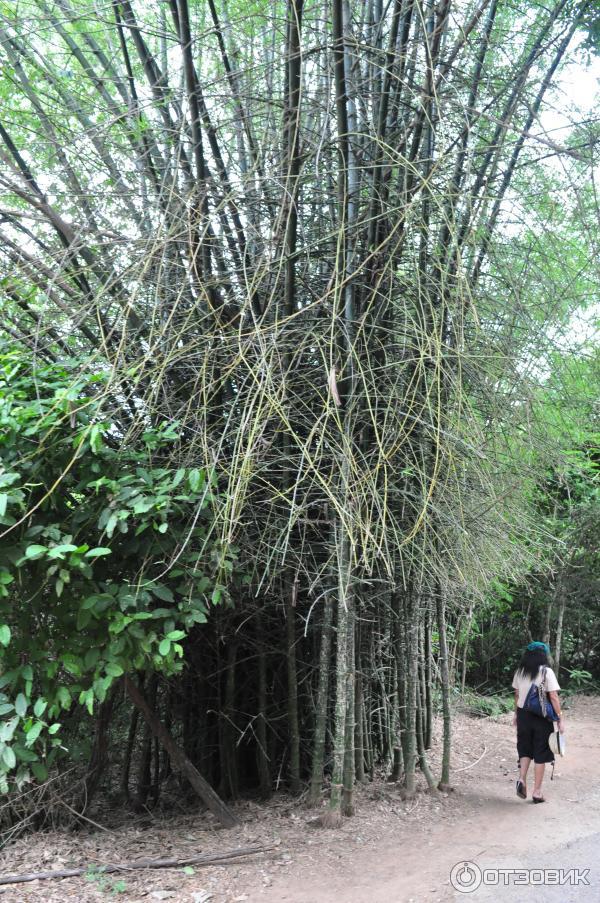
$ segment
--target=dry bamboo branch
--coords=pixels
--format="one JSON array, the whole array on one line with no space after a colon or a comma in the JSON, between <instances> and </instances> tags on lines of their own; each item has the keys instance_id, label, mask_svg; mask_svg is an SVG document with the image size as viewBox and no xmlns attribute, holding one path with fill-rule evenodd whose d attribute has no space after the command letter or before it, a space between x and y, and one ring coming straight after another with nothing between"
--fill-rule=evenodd
<instances>
[{"instance_id":1,"label":"dry bamboo branch","mask_svg":"<svg viewBox=\"0 0 600 903\"><path fill-rule=\"evenodd\" d=\"M211 853L183 858L145 859L122 863L108 864L98 867L94 864L83 867L24 874L0 876L0 885L18 884L40 880L58 879L81 876L89 873L102 874L147 869L178 868L191 865L202 867L221 862L225 862L245 856L258 854L272 850L273 846L251 846L238 848L224 853Z\"/></svg>"}]
</instances>

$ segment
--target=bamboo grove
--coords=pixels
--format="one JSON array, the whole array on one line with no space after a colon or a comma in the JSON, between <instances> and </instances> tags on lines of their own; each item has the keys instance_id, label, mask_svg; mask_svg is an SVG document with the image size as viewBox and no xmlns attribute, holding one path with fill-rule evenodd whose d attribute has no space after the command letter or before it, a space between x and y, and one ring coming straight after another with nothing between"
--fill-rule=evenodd
<instances>
[{"instance_id":1,"label":"bamboo grove","mask_svg":"<svg viewBox=\"0 0 600 903\"><path fill-rule=\"evenodd\" d=\"M546 141L538 123L561 63L577 45L593 11L590 2L379 0L251 0L32 0L1 4L0 240L4 386L19 355L29 361L19 402L50 398L41 422L52 424L11 458L9 468L45 466L44 477L8 481L0 548L5 576L5 716L37 749L26 705L38 694L39 739L58 721L67 748L83 706L96 726L86 778L87 805L108 762L119 762L122 795L146 806L173 769L182 771L225 824L235 817L221 799L284 786L317 804L328 786L327 824L353 813L354 785L380 768L414 794L418 771L432 789L451 784L451 688L460 666L456 626L496 580L518 574L536 555L536 531L524 500L533 432L530 319L516 269L510 279L502 261L515 194L546 154L560 155L585 175L587 157ZM128 508L141 459L172 514L142 523L147 507ZM104 650L117 633L105 604L117 582L127 589L128 624L109 664ZM52 627L59 610L88 652L70 665ZM443 762L439 775L427 765L435 711L443 715ZM67 539L32 539L56 514L71 520ZM183 574L203 579L183 621ZM48 686L37 683L41 660L55 662ZM29 761L3 757L8 780ZM166 624L164 635L149 634L152 615ZM96 475L73 488L90 460Z\"/></svg>"}]
</instances>

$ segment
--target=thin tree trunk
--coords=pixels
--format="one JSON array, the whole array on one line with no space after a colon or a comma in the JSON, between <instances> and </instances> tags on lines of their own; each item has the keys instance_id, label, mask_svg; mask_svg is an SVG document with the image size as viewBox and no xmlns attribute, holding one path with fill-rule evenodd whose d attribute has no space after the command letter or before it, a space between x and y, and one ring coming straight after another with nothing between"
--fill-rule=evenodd
<instances>
[{"instance_id":1,"label":"thin tree trunk","mask_svg":"<svg viewBox=\"0 0 600 903\"><path fill-rule=\"evenodd\" d=\"M173 768L185 775L197 794L207 807L224 827L233 827L240 823L238 819L219 797L197 770L160 721L132 679L126 674L124 681L127 692L133 702L169 754Z\"/></svg>"},{"instance_id":2,"label":"thin tree trunk","mask_svg":"<svg viewBox=\"0 0 600 903\"><path fill-rule=\"evenodd\" d=\"M263 636L263 622L260 612L257 618L258 635L257 640L259 645L258 658L258 702L257 725L257 758L261 796L266 799L271 796L272 784L268 751L267 728L267 662Z\"/></svg>"},{"instance_id":3,"label":"thin tree trunk","mask_svg":"<svg viewBox=\"0 0 600 903\"><path fill-rule=\"evenodd\" d=\"M399 677L399 667L397 659L396 645L397 641L394 641L394 690L393 697L394 701L393 714L393 749L392 770L390 776L390 781L396 783L401 781L403 776L404 764L401 737L401 709L403 702L401 698L401 689Z\"/></svg>"},{"instance_id":4,"label":"thin tree trunk","mask_svg":"<svg viewBox=\"0 0 600 903\"><path fill-rule=\"evenodd\" d=\"M330 661L333 607L330 593L326 593L324 604L319 660L318 685L315 718L315 728L312 758L312 766L308 800L310 805L316 805L320 800L322 786L328 710Z\"/></svg>"},{"instance_id":5,"label":"thin tree trunk","mask_svg":"<svg viewBox=\"0 0 600 903\"><path fill-rule=\"evenodd\" d=\"M563 626L566 603L566 594L563 587L562 579L559 577L558 612L556 628L556 635L554 655L554 669L558 679L561 661Z\"/></svg>"},{"instance_id":6,"label":"thin tree trunk","mask_svg":"<svg viewBox=\"0 0 600 903\"><path fill-rule=\"evenodd\" d=\"M112 687L108 696L100 706L96 718L95 732L93 745L87 772L84 781L84 794L80 809L82 813L88 808L99 786L100 781L108 763L109 733L110 724L119 688L118 683Z\"/></svg>"},{"instance_id":7,"label":"thin tree trunk","mask_svg":"<svg viewBox=\"0 0 600 903\"><path fill-rule=\"evenodd\" d=\"M425 722L424 711L424 699L423 689L420 685L418 688L417 697L418 710L416 724L417 722L417 741L418 759L420 771L424 775L430 791L437 791L436 783L428 764L425 749L423 727Z\"/></svg>"},{"instance_id":8,"label":"thin tree trunk","mask_svg":"<svg viewBox=\"0 0 600 903\"><path fill-rule=\"evenodd\" d=\"M464 695L465 691L466 679L468 663L468 655L470 638L473 621L473 602L471 601L469 606L469 610L467 616L467 621L466 632L463 647L461 669L461 695Z\"/></svg>"},{"instance_id":9,"label":"thin tree trunk","mask_svg":"<svg viewBox=\"0 0 600 903\"><path fill-rule=\"evenodd\" d=\"M337 539L339 576L337 610L336 654L336 688L334 722L334 736L331 787L329 811L322 818L323 823L332 827L340 824L342 815L346 750L348 703L348 690L349 672L351 667L349 642L352 635L353 600L352 596L350 551L348 538L343 532L344 525L339 523Z\"/></svg>"},{"instance_id":10,"label":"thin tree trunk","mask_svg":"<svg viewBox=\"0 0 600 903\"><path fill-rule=\"evenodd\" d=\"M132 756L139 718L139 711L135 706L132 710L126 748L124 756L121 778L121 790L125 799L129 802L131 798L129 786L129 782Z\"/></svg>"},{"instance_id":11,"label":"thin tree trunk","mask_svg":"<svg viewBox=\"0 0 600 903\"><path fill-rule=\"evenodd\" d=\"M347 817L354 815L355 754L355 618L354 611L352 611L347 637L348 647L348 671L346 681L346 725L343 790L342 814Z\"/></svg>"},{"instance_id":12,"label":"thin tree trunk","mask_svg":"<svg viewBox=\"0 0 600 903\"><path fill-rule=\"evenodd\" d=\"M450 691L448 661L448 650L446 628L445 599L441 581L438 581L436 592L436 608L439 643L439 650L438 663L440 672L442 699L443 727L443 741L441 777L438 789L448 789L450 784L451 729Z\"/></svg>"},{"instance_id":13,"label":"thin tree trunk","mask_svg":"<svg viewBox=\"0 0 600 903\"><path fill-rule=\"evenodd\" d=\"M234 799L238 796L235 726L234 722L235 714L235 700L237 643L232 639L227 648L227 655L225 689L223 709L220 715L222 726L221 734L222 740L222 754L223 772L221 776L221 794Z\"/></svg>"},{"instance_id":14,"label":"thin tree trunk","mask_svg":"<svg viewBox=\"0 0 600 903\"><path fill-rule=\"evenodd\" d=\"M361 783L365 783L365 759L364 736L363 702L362 675L362 660L360 656L360 644L357 644L357 659L355 665L355 702L354 706L355 722L355 733L354 737L355 755L355 777L357 782Z\"/></svg>"},{"instance_id":15,"label":"thin tree trunk","mask_svg":"<svg viewBox=\"0 0 600 903\"><path fill-rule=\"evenodd\" d=\"M546 605L545 613L544 626L542 638L543 642L550 644L551 620L553 606L553 600L549 599Z\"/></svg>"},{"instance_id":16,"label":"thin tree trunk","mask_svg":"<svg viewBox=\"0 0 600 903\"><path fill-rule=\"evenodd\" d=\"M295 606L298 584L297 577L291 587L284 587L286 598L285 608L286 626L288 699L287 707L288 715L290 750L290 789L293 794L298 794L300 790L300 736L298 702L298 691L296 653Z\"/></svg>"},{"instance_id":17,"label":"thin tree trunk","mask_svg":"<svg viewBox=\"0 0 600 903\"><path fill-rule=\"evenodd\" d=\"M405 741L403 750L404 756L404 765L405 783L407 795L413 795L416 787L415 772L417 757L417 704L418 682L418 626L416 616L417 606L412 598L404 611L404 654L406 661L406 707L404 737Z\"/></svg>"},{"instance_id":18,"label":"thin tree trunk","mask_svg":"<svg viewBox=\"0 0 600 903\"><path fill-rule=\"evenodd\" d=\"M426 750L430 749L432 744L433 716L432 682L432 662L431 639L431 610L428 608L425 615L424 634L424 651L425 661L424 665L425 687L425 720L424 745Z\"/></svg>"},{"instance_id":19,"label":"thin tree trunk","mask_svg":"<svg viewBox=\"0 0 600 903\"><path fill-rule=\"evenodd\" d=\"M141 811L146 808L151 786L152 738L153 736L151 726L146 721L143 734L141 752L138 764L137 775L137 786L134 806L136 811ZM158 678L154 672L149 678L147 695L149 708L155 712Z\"/></svg>"}]
</instances>

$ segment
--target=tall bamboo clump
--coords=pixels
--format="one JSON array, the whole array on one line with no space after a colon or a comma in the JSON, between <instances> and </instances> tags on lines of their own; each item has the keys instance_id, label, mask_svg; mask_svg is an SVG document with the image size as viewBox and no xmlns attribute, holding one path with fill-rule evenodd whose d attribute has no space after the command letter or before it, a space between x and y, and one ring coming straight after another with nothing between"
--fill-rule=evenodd
<instances>
[{"instance_id":1,"label":"tall bamboo clump","mask_svg":"<svg viewBox=\"0 0 600 903\"><path fill-rule=\"evenodd\" d=\"M154 707L169 709L170 692L180 695L186 752L225 796L256 784L267 794L280 774L295 792L309 779L311 801L320 800L323 774L331 775L330 824L353 812L353 785L381 764L412 793L419 768L432 788L450 783L449 622L484 589L492 574L519 570L516 471L508 460L499 468L503 427L521 416L503 382L527 341L516 331L510 355L497 352L496 339L514 320L513 297L491 292L493 248L516 169L528 161L532 127L587 4L466 2L419 0L254 3L251 10L231 0L140 2L133 0L30 0L2 12L3 79L1 140L3 332L41 361L73 354L85 368L111 372L105 410L125 442L148 422L175 421L179 438L172 455L181 466L214 465L227 504L215 511L214 528L223 542L237 545L252 579L234 603L188 639L186 678L157 694ZM444 761L439 778L426 765L438 687L443 709Z\"/></svg>"}]
</instances>

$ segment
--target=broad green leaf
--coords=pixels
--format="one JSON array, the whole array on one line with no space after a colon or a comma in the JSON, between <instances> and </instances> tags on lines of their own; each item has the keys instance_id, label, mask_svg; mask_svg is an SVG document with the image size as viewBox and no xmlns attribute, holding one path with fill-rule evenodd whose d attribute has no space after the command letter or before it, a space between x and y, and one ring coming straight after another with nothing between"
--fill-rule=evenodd
<instances>
[{"instance_id":1,"label":"broad green leaf","mask_svg":"<svg viewBox=\"0 0 600 903\"><path fill-rule=\"evenodd\" d=\"M16 765L17 762L15 753L11 747L5 746L2 752L2 760L6 766L7 769L13 769Z\"/></svg>"},{"instance_id":2,"label":"broad green leaf","mask_svg":"<svg viewBox=\"0 0 600 903\"><path fill-rule=\"evenodd\" d=\"M15 703L15 710L18 715L22 717L26 714L28 706L28 701L23 693L19 693L16 698Z\"/></svg>"},{"instance_id":3,"label":"broad green leaf","mask_svg":"<svg viewBox=\"0 0 600 903\"><path fill-rule=\"evenodd\" d=\"M102 547L97 547L91 549L85 553L85 557L90 558L99 557L108 555L112 554L112 550L110 548Z\"/></svg>"},{"instance_id":4,"label":"broad green leaf","mask_svg":"<svg viewBox=\"0 0 600 903\"><path fill-rule=\"evenodd\" d=\"M16 755L17 759L23 762L31 763L38 760L38 756L36 752L18 743L14 743L12 747Z\"/></svg>"},{"instance_id":5,"label":"broad green leaf","mask_svg":"<svg viewBox=\"0 0 600 903\"><path fill-rule=\"evenodd\" d=\"M33 745L38 738L42 731L44 727L43 722L39 721L34 723L26 735L26 746L29 747Z\"/></svg>"},{"instance_id":6,"label":"broad green leaf","mask_svg":"<svg viewBox=\"0 0 600 903\"><path fill-rule=\"evenodd\" d=\"M167 638L172 641L177 641L184 638L186 635L185 631L179 630L175 630L167 633Z\"/></svg>"},{"instance_id":7,"label":"broad green leaf","mask_svg":"<svg viewBox=\"0 0 600 903\"><path fill-rule=\"evenodd\" d=\"M83 600L81 606L83 610L89 610L95 607L96 603L98 600L98 595L92 595Z\"/></svg>"},{"instance_id":8,"label":"broad green leaf","mask_svg":"<svg viewBox=\"0 0 600 903\"><path fill-rule=\"evenodd\" d=\"M198 469L194 467L190 472L188 476L188 481L192 492L198 492L199 489L202 488L204 481L204 473Z\"/></svg>"},{"instance_id":9,"label":"broad green leaf","mask_svg":"<svg viewBox=\"0 0 600 903\"><path fill-rule=\"evenodd\" d=\"M105 668L106 674L112 677L119 677L124 673L124 669L120 665L115 662L107 662Z\"/></svg>"},{"instance_id":10,"label":"broad green leaf","mask_svg":"<svg viewBox=\"0 0 600 903\"><path fill-rule=\"evenodd\" d=\"M161 584L152 584L151 590L154 596L163 601L170 602L174 602L174 596L172 591L167 587Z\"/></svg>"},{"instance_id":11,"label":"broad green leaf","mask_svg":"<svg viewBox=\"0 0 600 903\"><path fill-rule=\"evenodd\" d=\"M37 780L41 783L45 782L48 778L48 772L47 768L43 763L39 762L35 762L31 764L31 769Z\"/></svg>"},{"instance_id":12,"label":"broad green leaf","mask_svg":"<svg viewBox=\"0 0 600 903\"><path fill-rule=\"evenodd\" d=\"M76 657L67 653L63 656L62 663L64 668L70 673L75 676L79 676L81 673L81 664L80 660Z\"/></svg>"},{"instance_id":13,"label":"broad green leaf","mask_svg":"<svg viewBox=\"0 0 600 903\"><path fill-rule=\"evenodd\" d=\"M7 721L4 721L0 726L0 741L4 743L8 742L12 739L19 722L19 717L13 717Z\"/></svg>"},{"instance_id":14,"label":"broad green leaf","mask_svg":"<svg viewBox=\"0 0 600 903\"><path fill-rule=\"evenodd\" d=\"M70 708L72 700L71 695L68 689L63 686L58 688L57 695L57 699L60 704L62 708L66 709Z\"/></svg>"},{"instance_id":15,"label":"broad green leaf","mask_svg":"<svg viewBox=\"0 0 600 903\"><path fill-rule=\"evenodd\" d=\"M38 558L47 552L47 547L37 544L32 544L26 548L25 553L25 557L31 559Z\"/></svg>"},{"instance_id":16,"label":"broad green leaf","mask_svg":"<svg viewBox=\"0 0 600 903\"><path fill-rule=\"evenodd\" d=\"M88 609L81 608L77 615L77 630L84 630L89 624L92 619L92 612Z\"/></svg>"},{"instance_id":17,"label":"broad green leaf","mask_svg":"<svg viewBox=\"0 0 600 903\"><path fill-rule=\"evenodd\" d=\"M170 651L171 647L171 641L165 637L159 644L159 654L164 657L168 655Z\"/></svg>"},{"instance_id":18,"label":"broad green leaf","mask_svg":"<svg viewBox=\"0 0 600 903\"><path fill-rule=\"evenodd\" d=\"M11 637L11 631L8 625L0 625L0 644L6 648L10 643Z\"/></svg>"},{"instance_id":19,"label":"broad green leaf","mask_svg":"<svg viewBox=\"0 0 600 903\"><path fill-rule=\"evenodd\" d=\"M62 544L64 545L55 546L48 550L48 558L56 558L63 559L66 554L72 552L77 551L77 546L70 544Z\"/></svg>"}]
</instances>

